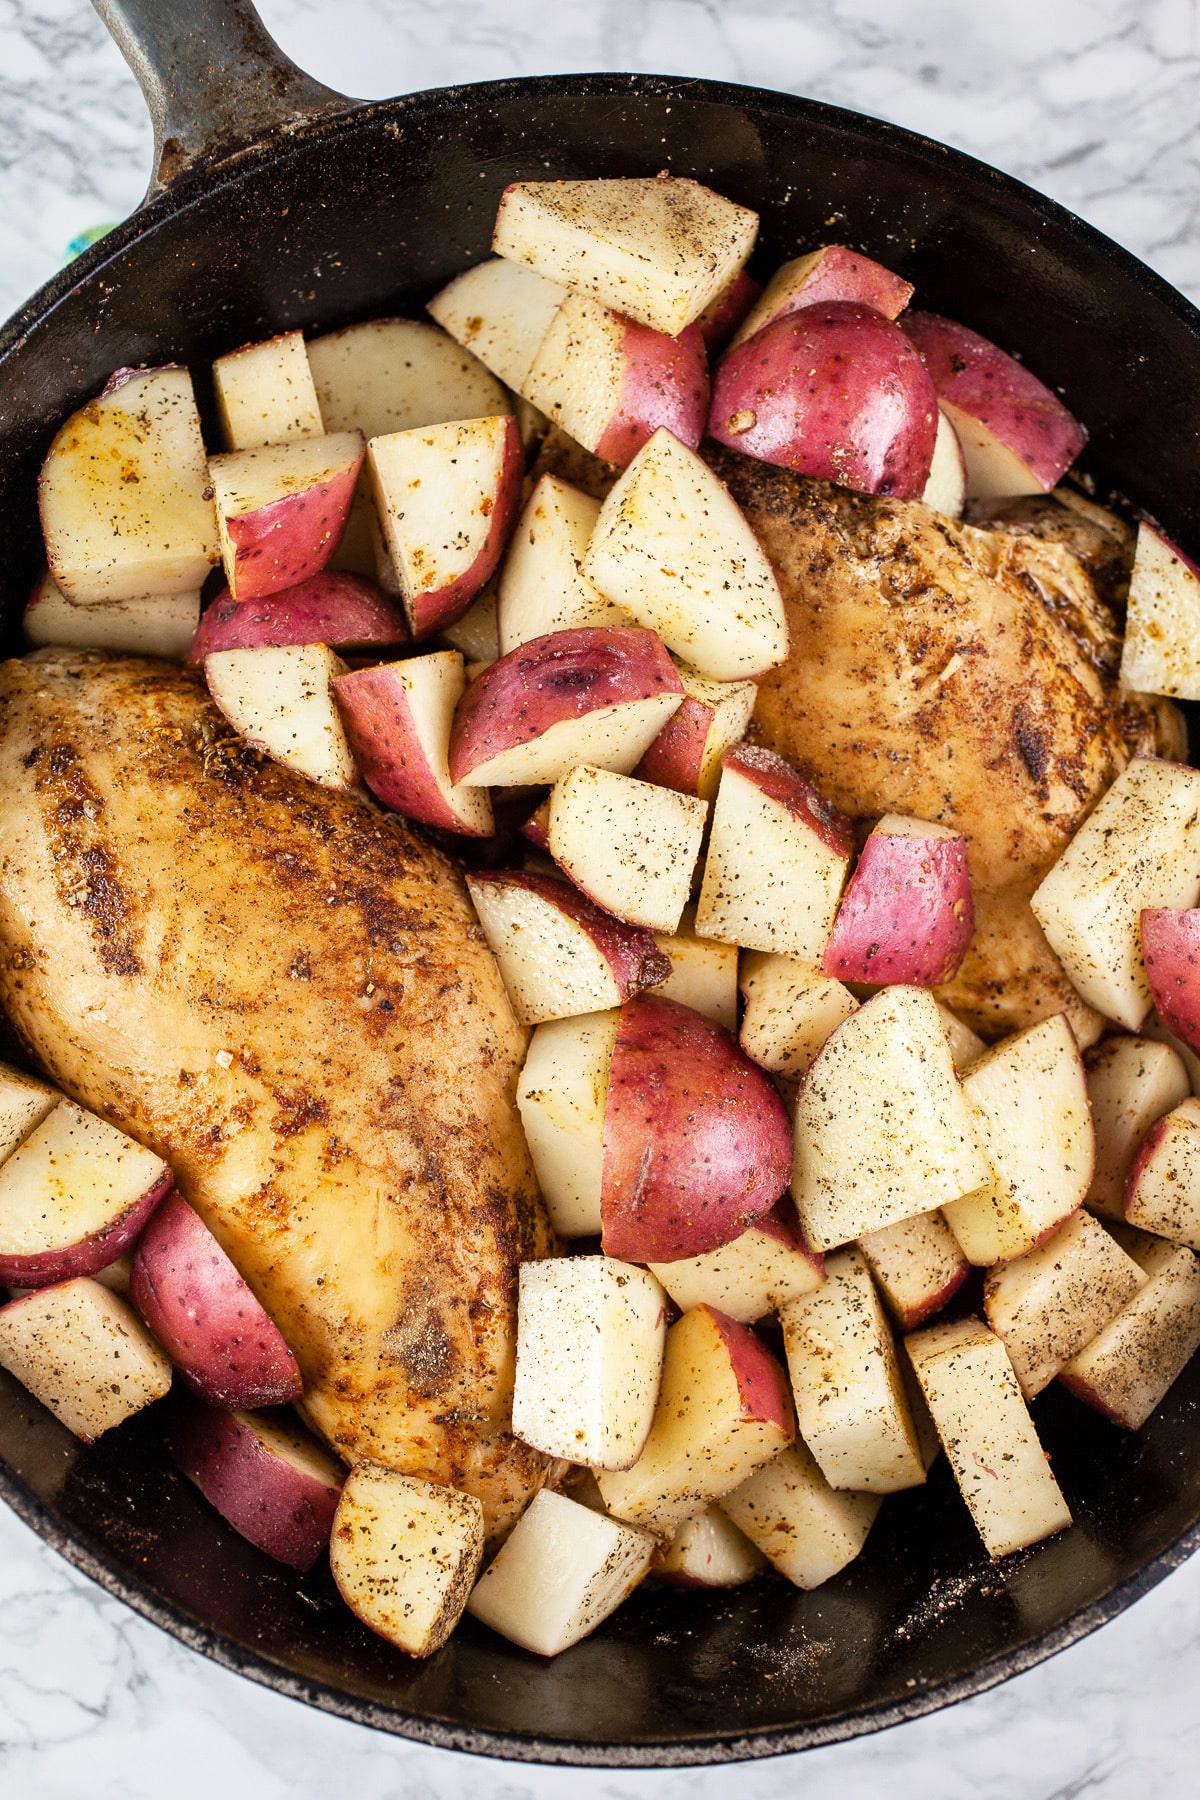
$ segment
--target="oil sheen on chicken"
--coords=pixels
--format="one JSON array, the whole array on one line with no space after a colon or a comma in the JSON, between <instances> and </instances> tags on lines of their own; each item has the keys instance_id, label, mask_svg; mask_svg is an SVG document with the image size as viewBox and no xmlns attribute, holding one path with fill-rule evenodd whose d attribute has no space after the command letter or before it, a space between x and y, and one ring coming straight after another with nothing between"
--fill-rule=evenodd
<instances>
[{"instance_id":1,"label":"oil sheen on chicken","mask_svg":"<svg viewBox=\"0 0 1200 1800\"><path fill-rule=\"evenodd\" d=\"M862 496L716 449L708 457L752 523L781 580L791 633L790 658L761 682L751 734L798 765L831 800L865 825L890 810L955 826L967 835L977 928L962 969L940 996L989 1039L1063 1010L1084 1045L1097 1038L1102 1023L1073 990L1031 912L1030 896L1069 838L1133 753L1183 755L1182 716L1168 703L1118 692L1119 634L1078 550L1088 553L1078 519L1049 501L1006 517L1000 530L958 525L919 503ZM1113 555L1111 535L1100 532L1105 557Z\"/></svg>"},{"instance_id":2,"label":"oil sheen on chicken","mask_svg":"<svg viewBox=\"0 0 1200 1800\"><path fill-rule=\"evenodd\" d=\"M495 1530L510 1522L546 1476L544 1460L509 1434L517 1263L552 1248L513 1099L525 1043L457 872L417 834L353 796L334 794L276 767L233 737L194 679L167 664L53 651L0 667L0 997L19 1035L45 1071L71 1095L159 1152L270 1313L302 1365L308 1416L349 1462L366 1458L477 1493Z\"/></svg>"}]
</instances>

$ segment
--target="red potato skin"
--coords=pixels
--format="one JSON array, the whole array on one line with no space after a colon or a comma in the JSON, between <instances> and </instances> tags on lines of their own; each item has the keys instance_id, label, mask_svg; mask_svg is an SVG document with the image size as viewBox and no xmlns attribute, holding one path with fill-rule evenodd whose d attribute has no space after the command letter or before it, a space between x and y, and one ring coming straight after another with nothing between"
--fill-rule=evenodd
<instances>
[{"instance_id":1,"label":"red potato skin","mask_svg":"<svg viewBox=\"0 0 1200 1800\"><path fill-rule=\"evenodd\" d=\"M549 836L548 831L549 799L541 803L535 811L520 828L521 835L537 848L549 854Z\"/></svg>"},{"instance_id":2,"label":"red potato skin","mask_svg":"<svg viewBox=\"0 0 1200 1800\"><path fill-rule=\"evenodd\" d=\"M921 355L939 397L984 424L994 436L1020 456L1047 493L1053 489L1088 441L1086 429L1043 382L1024 366L981 335L956 322L932 313L907 312L903 329Z\"/></svg>"},{"instance_id":3,"label":"red potato skin","mask_svg":"<svg viewBox=\"0 0 1200 1800\"><path fill-rule=\"evenodd\" d=\"M823 973L844 981L931 986L950 980L959 969L975 927L965 838L924 838L873 834L868 838L839 908L822 963Z\"/></svg>"},{"instance_id":4,"label":"red potato skin","mask_svg":"<svg viewBox=\"0 0 1200 1800\"><path fill-rule=\"evenodd\" d=\"M1086 1380L1064 1369L1059 1372L1057 1379L1076 1398L1096 1411L1109 1422L1126 1430L1135 1430L1139 1428L1112 1408Z\"/></svg>"},{"instance_id":5,"label":"red potato skin","mask_svg":"<svg viewBox=\"0 0 1200 1800\"><path fill-rule=\"evenodd\" d=\"M788 1438L794 1435L795 1425L788 1379L782 1367L751 1327L736 1322L713 1306L703 1303L700 1309L709 1315L724 1345L738 1389L743 1415L775 1424Z\"/></svg>"},{"instance_id":6,"label":"red potato skin","mask_svg":"<svg viewBox=\"0 0 1200 1800\"><path fill-rule=\"evenodd\" d=\"M436 634L463 616L494 573L507 544L519 510L524 469L524 459L517 420L512 416L506 420L500 470L493 502L488 535L473 564L445 587L418 591L406 599L413 639L421 640Z\"/></svg>"},{"instance_id":7,"label":"red potato skin","mask_svg":"<svg viewBox=\"0 0 1200 1800\"><path fill-rule=\"evenodd\" d=\"M69 1246L26 1255L0 1255L0 1284L18 1288L40 1288L95 1274L119 1259L132 1246L172 1188L173 1176L168 1168L150 1189L101 1230Z\"/></svg>"},{"instance_id":8,"label":"red potato skin","mask_svg":"<svg viewBox=\"0 0 1200 1800\"><path fill-rule=\"evenodd\" d=\"M1200 913L1199 909L1144 909L1141 914L1141 941L1147 977L1158 1013L1166 1027L1193 1049L1200 1050Z\"/></svg>"},{"instance_id":9,"label":"red potato skin","mask_svg":"<svg viewBox=\"0 0 1200 1800\"><path fill-rule=\"evenodd\" d=\"M193 1391L210 1404L229 1409L285 1404L302 1397L302 1383L298 1365L279 1331L211 1233L178 1194L173 1193L160 1207L137 1245L131 1276L131 1296L137 1309Z\"/></svg>"},{"instance_id":10,"label":"red potato skin","mask_svg":"<svg viewBox=\"0 0 1200 1800\"><path fill-rule=\"evenodd\" d=\"M635 777L693 796L698 794L705 749L712 725L713 709L703 702L688 695L647 750L634 772Z\"/></svg>"},{"instance_id":11,"label":"red potato skin","mask_svg":"<svg viewBox=\"0 0 1200 1800\"><path fill-rule=\"evenodd\" d=\"M659 427L665 427L691 449L698 447L705 428L710 394L707 354L703 337L695 323L673 338L626 318L622 343L623 376L617 406L594 452L601 458L623 468Z\"/></svg>"},{"instance_id":12,"label":"red potato skin","mask_svg":"<svg viewBox=\"0 0 1200 1800\"><path fill-rule=\"evenodd\" d=\"M806 1238L793 1203L788 1196L783 1196L774 1207L753 1221L754 1227L765 1235L774 1238L789 1248L800 1252L813 1267L824 1276L825 1254L813 1249Z\"/></svg>"},{"instance_id":13,"label":"red potato skin","mask_svg":"<svg viewBox=\"0 0 1200 1800\"><path fill-rule=\"evenodd\" d=\"M473 872L470 883L522 889L539 897L580 926L591 938L607 964L624 1001L669 979L672 962L660 949L651 933L621 921L594 904L567 880L535 871L501 869Z\"/></svg>"},{"instance_id":14,"label":"red potato skin","mask_svg":"<svg viewBox=\"0 0 1200 1800\"><path fill-rule=\"evenodd\" d=\"M693 1010L658 996L644 995L624 1004L611 1062L604 1123L601 1190L602 1244L605 1254L633 1262L667 1262L699 1254L730 1242L778 1201L791 1178L791 1132L785 1105L768 1077L745 1056L731 1033Z\"/></svg>"},{"instance_id":15,"label":"red potato skin","mask_svg":"<svg viewBox=\"0 0 1200 1800\"><path fill-rule=\"evenodd\" d=\"M786 808L793 817L803 822L836 855L849 858L854 846L854 830L851 820L830 803L784 758L762 746L739 743L726 752L722 767L736 771L759 788L766 796Z\"/></svg>"},{"instance_id":16,"label":"red potato skin","mask_svg":"<svg viewBox=\"0 0 1200 1800\"><path fill-rule=\"evenodd\" d=\"M229 588L237 602L261 599L297 585L320 573L338 546L349 513L365 451L355 461L326 480L252 511L227 520L227 530L235 553Z\"/></svg>"},{"instance_id":17,"label":"red potato skin","mask_svg":"<svg viewBox=\"0 0 1200 1800\"><path fill-rule=\"evenodd\" d=\"M429 772L428 756L416 730L405 691L394 666L383 664L334 677L331 686L346 735L363 780L377 798L396 811L427 826L470 837L487 837L487 832L470 831L446 801Z\"/></svg>"},{"instance_id":18,"label":"red potato skin","mask_svg":"<svg viewBox=\"0 0 1200 1800\"><path fill-rule=\"evenodd\" d=\"M905 1309L895 1309L895 1317L902 1330L907 1331L915 1329L944 1308L959 1290L971 1272L971 1265L964 1256L953 1276L939 1289L928 1295L919 1305ZM1051 1231L1061 1229L1060 1224L1056 1224Z\"/></svg>"},{"instance_id":19,"label":"red potato skin","mask_svg":"<svg viewBox=\"0 0 1200 1800\"><path fill-rule=\"evenodd\" d=\"M786 314L728 353L716 373L708 430L717 441L752 457L862 492L912 499L921 497L929 476L937 428L937 399L929 373L903 331L872 308L842 300Z\"/></svg>"},{"instance_id":20,"label":"red potato skin","mask_svg":"<svg viewBox=\"0 0 1200 1800\"><path fill-rule=\"evenodd\" d=\"M228 1523L252 1544L276 1560L302 1571L310 1569L328 1545L341 1489L326 1484L273 1454L235 1413L209 1406L189 1396L175 1395L163 1436L174 1461Z\"/></svg>"},{"instance_id":21,"label":"red potato skin","mask_svg":"<svg viewBox=\"0 0 1200 1800\"><path fill-rule=\"evenodd\" d=\"M763 288L743 268L695 321L710 357L720 354L761 294Z\"/></svg>"},{"instance_id":22,"label":"red potato skin","mask_svg":"<svg viewBox=\"0 0 1200 1800\"><path fill-rule=\"evenodd\" d=\"M227 587L218 594L201 619L186 660L189 665L199 665L210 652L244 648L273 647L322 643L339 652L397 647L409 642L409 629L400 609L371 582L352 574L325 570L307 580L257 601L235 602Z\"/></svg>"},{"instance_id":23,"label":"red potato skin","mask_svg":"<svg viewBox=\"0 0 1200 1800\"><path fill-rule=\"evenodd\" d=\"M791 302L764 323L771 323L804 307L842 301L867 307L893 322L906 307L914 291L913 286L880 264L843 245L828 245Z\"/></svg>"},{"instance_id":24,"label":"red potato skin","mask_svg":"<svg viewBox=\"0 0 1200 1800\"><path fill-rule=\"evenodd\" d=\"M1124 1211L1128 1214L1133 1207L1140 1178L1157 1153L1159 1147L1170 1131L1172 1114L1169 1112L1153 1123L1137 1149L1126 1178L1123 1200Z\"/></svg>"},{"instance_id":25,"label":"red potato skin","mask_svg":"<svg viewBox=\"0 0 1200 1800\"><path fill-rule=\"evenodd\" d=\"M685 694L681 680L657 633L638 627L584 627L547 634L527 642L490 665L465 691L456 711L449 749L450 776L454 784L504 751L537 738L556 723L628 701L644 699L659 693Z\"/></svg>"}]
</instances>

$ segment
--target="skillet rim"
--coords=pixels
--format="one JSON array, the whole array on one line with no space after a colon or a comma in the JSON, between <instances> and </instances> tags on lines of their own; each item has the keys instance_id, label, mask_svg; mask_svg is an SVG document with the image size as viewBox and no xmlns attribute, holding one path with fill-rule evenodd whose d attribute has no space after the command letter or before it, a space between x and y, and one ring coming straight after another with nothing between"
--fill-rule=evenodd
<instances>
[{"instance_id":1,"label":"skillet rim","mask_svg":"<svg viewBox=\"0 0 1200 1800\"><path fill-rule=\"evenodd\" d=\"M1200 1549L1200 1518L1141 1569L1050 1631L989 1659L968 1673L915 1691L903 1699L844 1711L823 1722L799 1727L769 1727L751 1734L676 1737L640 1743L592 1742L465 1727L369 1701L313 1677L301 1676L242 1646L137 1583L118 1565L64 1523L0 1457L0 1497L51 1549L131 1609L216 1665L325 1713L433 1747L514 1762L626 1769L702 1766L758 1760L849 1740L942 1710L1024 1673L1095 1631L1132 1605ZM53 276L0 327L0 366L17 356L29 336L52 323L56 308L135 244L200 201L294 151L385 119L416 120L539 98L627 98L698 102L772 113L826 130L857 136L885 154L898 151L986 189L1028 218L1073 236L1138 288L1149 306L1163 308L1200 341L1200 309L1145 263L1062 205L991 165L903 126L804 96L704 78L594 72L561 76L545 75L449 86L346 107L344 112L286 125L225 148L191 165L84 253Z\"/></svg>"}]
</instances>

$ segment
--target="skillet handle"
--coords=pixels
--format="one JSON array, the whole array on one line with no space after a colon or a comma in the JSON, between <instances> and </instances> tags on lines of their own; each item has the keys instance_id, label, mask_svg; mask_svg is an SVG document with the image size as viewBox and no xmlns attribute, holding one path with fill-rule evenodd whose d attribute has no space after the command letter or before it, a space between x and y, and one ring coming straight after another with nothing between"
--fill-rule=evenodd
<instances>
[{"instance_id":1,"label":"skillet handle","mask_svg":"<svg viewBox=\"0 0 1200 1800\"><path fill-rule=\"evenodd\" d=\"M93 0L94 6L138 80L150 112L155 134L155 171L148 198L196 165L211 161L270 132L344 112L356 103L308 76L285 55L266 30L250 0Z\"/></svg>"}]
</instances>

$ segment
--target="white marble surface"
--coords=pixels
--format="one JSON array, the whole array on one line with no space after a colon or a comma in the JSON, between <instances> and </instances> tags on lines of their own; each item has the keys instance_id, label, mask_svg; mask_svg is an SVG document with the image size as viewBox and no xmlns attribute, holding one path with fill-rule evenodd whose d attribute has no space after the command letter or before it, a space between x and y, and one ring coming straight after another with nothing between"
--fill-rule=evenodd
<instances>
[{"instance_id":1,"label":"white marble surface","mask_svg":"<svg viewBox=\"0 0 1200 1800\"><path fill-rule=\"evenodd\" d=\"M0 1792L25 1800L110 1800L313 1800L332 1793L362 1800L522 1800L569 1794L613 1800L766 1800L802 1789L809 1800L961 1800L1063 1800L1199 1794L1200 1560L1188 1566L1103 1632L1021 1679L963 1706L880 1736L791 1759L725 1770L633 1775L543 1770L474 1761L389 1740L278 1698L193 1656L73 1573L6 1512L0 1512ZM972 151L1054 195L1143 256L1185 291L1200 296L1200 10L1195 0L591 0L262 0L266 23L297 60L343 91L370 97L455 80L600 67L692 73L785 87L886 116ZM84 0L0 0L0 315L50 275L73 235L133 207L148 176L149 135L136 87Z\"/></svg>"}]
</instances>

